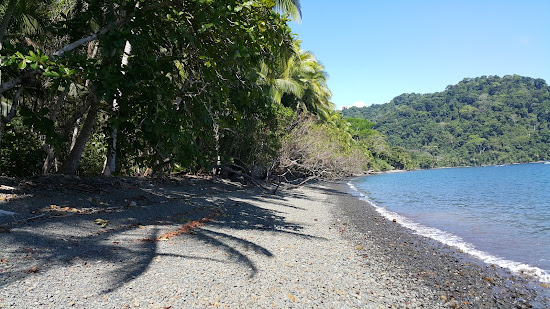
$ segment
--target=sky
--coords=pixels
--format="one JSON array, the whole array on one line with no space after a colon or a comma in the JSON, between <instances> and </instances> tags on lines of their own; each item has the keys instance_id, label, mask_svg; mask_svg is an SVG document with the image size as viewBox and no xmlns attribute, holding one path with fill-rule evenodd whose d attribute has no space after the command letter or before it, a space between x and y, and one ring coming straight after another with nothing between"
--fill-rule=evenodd
<instances>
[{"instance_id":1,"label":"sky","mask_svg":"<svg viewBox=\"0 0 550 309\"><path fill-rule=\"evenodd\" d=\"M494 75L502 76L516 74L545 80L550 85L550 0L401 0L378 1L374 0L301 0L303 18L301 23L290 22L291 28L302 42L302 49L312 51L328 73L328 85L333 94L332 99L337 108L385 103L403 93L428 93L444 91L447 86L456 84L465 78Z\"/></svg>"}]
</instances>

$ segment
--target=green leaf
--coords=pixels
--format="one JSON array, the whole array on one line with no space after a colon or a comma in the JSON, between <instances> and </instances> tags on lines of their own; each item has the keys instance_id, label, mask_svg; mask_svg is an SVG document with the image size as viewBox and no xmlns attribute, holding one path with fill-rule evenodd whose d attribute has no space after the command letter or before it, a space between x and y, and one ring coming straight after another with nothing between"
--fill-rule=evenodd
<instances>
[{"instance_id":1,"label":"green leaf","mask_svg":"<svg viewBox=\"0 0 550 309\"><path fill-rule=\"evenodd\" d=\"M21 106L20 113L21 116L24 117L30 117L34 114L33 113L29 108L25 106Z\"/></svg>"},{"instance_id":2,"label":"green leaf","mask_svg":"<svg viewBox=\"0 0 550 309\"><path fill-rule=\"evenodd\" d=\"M200 30L198 31L202 33L203 32L204 32L210 28L214 26L214 24L212 23L206 23L208 24L203 24Z\"/></svg>"},{"instance_id":3,"label":"green leaf","mask_svg":"<svg viewBox=\"0 0 550 309\"><path fill-rule=\"evenodd\" d=\"M43 73L43 76L48 77L50 77L55 78L60 76L58 72L52 71L47 71Z\"/></svg>"},{"instance_id":4,"label":"green leaf","mask_svg":"<svg viewBox=\"0 0 550 309\"><path fill-rule=\"evenodd\" d=\"M18 65L19 69L23 70L24 69L25 69L27 65L27 61L25 60L21 61Z\"/></svg>"},{"instance_id":5,"label":"green leaf","mask_svg":"<svg viewBox=\"0 0 550 309\"><path fill-rule=\"evenodd\" d=\"M43 107L43 109L42 107L38 113L39 115L44 116L47 114L48 114L49 110L47 107Z\"/></svg>"}]
</instances>

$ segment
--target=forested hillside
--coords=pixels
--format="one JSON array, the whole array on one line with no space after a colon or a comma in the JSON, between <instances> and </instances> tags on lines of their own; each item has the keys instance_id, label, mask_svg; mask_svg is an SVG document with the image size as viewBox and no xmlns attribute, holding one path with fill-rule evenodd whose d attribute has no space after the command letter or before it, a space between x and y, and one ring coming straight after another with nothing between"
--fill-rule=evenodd
<instances>
[{"instance_id":1,"label":"forested hillside","mask_svg":"<svg viewBox=\"0 0 550 309\"><path fill-rule=\"evenodd\" d=\"M550 88L544 80L514 75L501 77L495 76L484 76L476 78L467 78L455 85L448 86L444 91L430 94L403 94L395 98L389 103L361 108L355 107L344 109L343 114L347 117L367 119L375 123L374 128L386 136L388 143L392 146L400 146L407 149L416 166L424 168L450 166L496 164L550 160Z\"/></svg>"}]
</instances>

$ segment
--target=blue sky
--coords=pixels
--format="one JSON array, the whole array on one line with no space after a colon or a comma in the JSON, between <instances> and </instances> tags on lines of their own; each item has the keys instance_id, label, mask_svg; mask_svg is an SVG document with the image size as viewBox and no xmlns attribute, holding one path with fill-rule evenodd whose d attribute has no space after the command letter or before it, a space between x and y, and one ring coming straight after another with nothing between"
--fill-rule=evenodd
<instances>
[{"instance_id":1,"label":"blue sky","mask_svg":"<svg viewBox=\"0 0 550 309\"><path fill-rule=\"evenodd\" d=\"M363 103L369 105L389 102L393 98L403 93L427 93L443 91L447 85L456 84L464 78L491 75L505 76L515 74L544 79L550 84L550 0L459 0L372 1L362 0L301 0L303 16L302 23L289 23L293 30L303 42L302 48L313 52L320 62L324 64L329 77L328 85L333 93L332 100L338 108Z\"/></svg>"}]
</instances>

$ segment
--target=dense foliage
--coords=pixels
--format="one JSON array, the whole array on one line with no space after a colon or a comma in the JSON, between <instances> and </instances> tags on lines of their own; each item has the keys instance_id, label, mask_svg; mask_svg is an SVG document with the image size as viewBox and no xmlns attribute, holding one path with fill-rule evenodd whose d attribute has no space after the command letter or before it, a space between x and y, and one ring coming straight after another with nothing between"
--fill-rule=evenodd
<instances>
[{"instance_id":1,"label":"dense foliage","mask_svg":"<svg viewBox=\"0 0 550 309\"><path fill-rule=\"evenodd\" d=\"M365 160L359 164L347 165L344 174L358 173L369 165L370 151L351 137L351 128L339 113L334 112L324 68L311 53L300 49L300 42L292 35L284 11L298 19L302 14L298 0L199 0L177 1L147 0L70 0L54 1L32 0L0 0L0 11L3 16L0 31L0 95L1 100L0 127L0 174L16 176L49 173L92 175L117 173L123 175L163 175L172 173L219 172L224 165L247 173L260 168L264 174L334 177L343 175L340 161L346 162L354 150L364 154ZM296 151L293 139L317 141L326 146L336 143L334 147L307 146L307 151ZM310 162L329 162L320 169Z\"/></svg>"},{"instance_id":2,"label":"dense foliage","mask_svg":"<svg viewBox=\"0 0 550 309\"><path fill-rule=\"evenodd\" d=\"M451 166L497 164L546 160L550 159L550 88L544 80L514 75L501 77L495 76L484 76L476 78L467 78L456 85L448 86L445 91L428 94L403 94L393 99L390 103L360 108L355 107L344 109L343 114L347 117L368 119L376 124L373 128L385 135L388 143L393 146L392 156L402 162L409 162L408 167L414 166L424 168Z\"/></svg>"}]
</instances>

